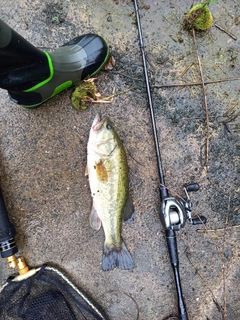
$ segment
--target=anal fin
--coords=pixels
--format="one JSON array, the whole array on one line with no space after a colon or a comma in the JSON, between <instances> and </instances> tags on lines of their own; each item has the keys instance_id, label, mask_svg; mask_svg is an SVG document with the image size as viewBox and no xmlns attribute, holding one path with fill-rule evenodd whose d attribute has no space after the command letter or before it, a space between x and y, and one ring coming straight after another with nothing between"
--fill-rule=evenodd
<instances>
[{"instance_id":1,"label":"anal fin","mask_svg":"<svg viewBox=\"0 0 240 320\"><path fill-rule=\"evenodd\" d=\"M123 215L123 220L128 223L129 223L133 222L135 217L135 213L133 203L131 198L130 196L130 194L126 203Z\"/></svg>"}]
</instances>

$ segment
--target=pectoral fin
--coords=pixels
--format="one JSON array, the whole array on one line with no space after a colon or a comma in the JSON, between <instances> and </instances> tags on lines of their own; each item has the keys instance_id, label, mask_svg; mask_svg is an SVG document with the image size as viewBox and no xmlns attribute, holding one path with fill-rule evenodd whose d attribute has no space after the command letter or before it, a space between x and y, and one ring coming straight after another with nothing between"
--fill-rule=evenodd
<instances>
[{"instance_id":1,"label":"pectoral fin","mask_svg":"<svg viewBox=\"0 0 240 320\"><path fill-rule=\"evenodd\" d=\"M123 220L128 223L129 223L133 222L135 215L135 213L133 203L131 197L129 196L127 201L125 207L123 215Z\"/></svg>"},{"instance_id":2,"label":"pectoral fin","mask_svg":"<svg viewBox=\"0 0 240 320\"><path fill-rule=\"evenodd\" d=\"M101 221L99 217L98 216L97 212L94 207L93 205L92 210L90 216L90 226L95 230L99 230L101 227Z\"/></svg>"}]
</instances>

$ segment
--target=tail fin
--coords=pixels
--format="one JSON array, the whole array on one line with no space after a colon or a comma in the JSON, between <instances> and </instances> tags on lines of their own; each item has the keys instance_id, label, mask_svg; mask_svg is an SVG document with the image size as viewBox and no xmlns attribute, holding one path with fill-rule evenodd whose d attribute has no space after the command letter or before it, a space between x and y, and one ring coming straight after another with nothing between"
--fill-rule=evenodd
<instances>
[{"instance_id":1,"label":"tail fin","mask_svg":"<svg viewBox=\"0 0 240 320\"><path fill-rule=\"evenodd\" d=\"M102 270L104 271L108 271L113 269L117 267L121 269L131 269L134 267L134 263L130 254L124 243L123 241L121 247L108 248L106 244L104 244L102 263Z\"/></svg>"}]
</instances>

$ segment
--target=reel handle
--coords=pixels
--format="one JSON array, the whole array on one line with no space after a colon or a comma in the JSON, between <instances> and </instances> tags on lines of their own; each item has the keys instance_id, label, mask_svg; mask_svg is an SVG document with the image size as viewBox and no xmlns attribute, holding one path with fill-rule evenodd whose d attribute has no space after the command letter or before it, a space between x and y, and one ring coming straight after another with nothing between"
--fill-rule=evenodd
<instances>
[{"instance_id":1,"label":"reel handle","mask_svg":"<svg viewBox=\"0 0 240 320\"><path fill-rule=\"evenodd\" d=\"M186 196L186 203L185 207L188 212L188 219L190 220L191 224L195 225L200 224L206 224L207 220L205 216L199 216L195 218L193 218L192 219L191 214L192 209L191 211L192 204L190 198L188 194L188 192L198 191L200 188L198 183L193 183L188 185L184 188Z\"/></svg>"},{"instance_id":2,"label":"reel handle","mask_svg":"<svg viewBox=\"0 0 240 320\"><path fill-rule=\"evenodd\" d=\"M191 221L191 222L193 225L204 224L206 224L207 220L205 216L200 216L196 218L193 218Z\"/></svg>"},{"instance_id":3,"label":"reel handle","mask_svg":"<svg viewBox=\"0 0 240 320\"><path fill-rule=\"evenodd\" d=\"M19 251L18 250L14 238L16 234L16 232L15 227L11 225L6 208L1 190L0 191L0 253L2 258L6 258L12 256Z\"/></svg>"},{"instance_id":4,"label":"reel handle","mask_svg":"<svg viewBox=\"0 0 240 320\"><path fill-rule=\"evenodd\" d=\"M186 191L189 192L197 191L201 188L200 187L198 183L192 183L194 184L190 184L185 187Z\"/></svg>"}]
</instances>

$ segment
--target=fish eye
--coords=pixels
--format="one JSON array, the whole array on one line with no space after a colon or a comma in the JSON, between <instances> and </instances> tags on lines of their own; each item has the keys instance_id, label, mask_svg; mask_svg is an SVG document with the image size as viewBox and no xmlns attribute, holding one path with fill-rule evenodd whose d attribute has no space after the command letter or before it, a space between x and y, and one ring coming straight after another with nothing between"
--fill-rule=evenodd
<instances>
[{"instance_id":1,"label":"fish eye","mask_svg":"<svg viewBox=\"0 0 240 320\"><path fill-rule=\"evenodd\" d=\"M113 127L109 124L107 124L106 127L106 129L111 130L112 128Z\"/></svg>"}]
</instances>

